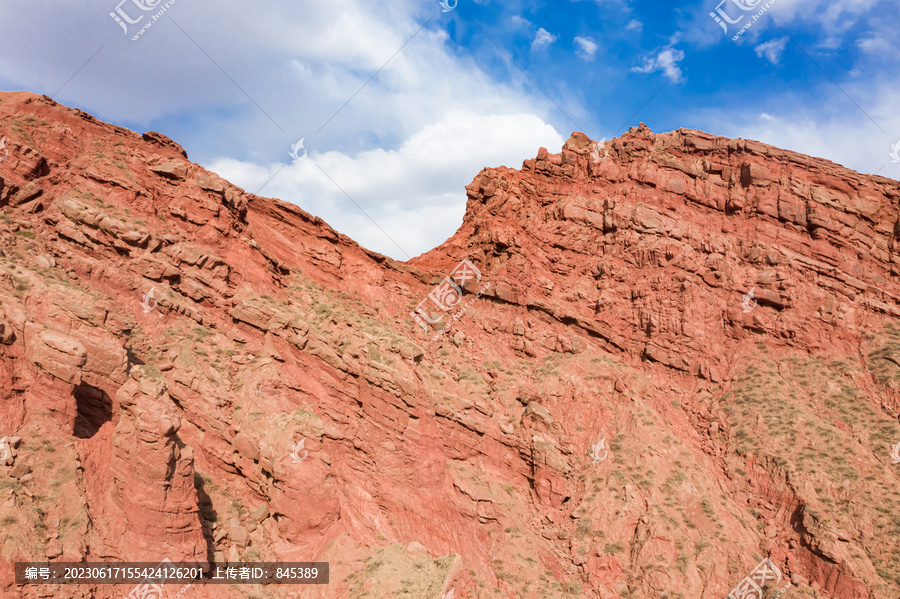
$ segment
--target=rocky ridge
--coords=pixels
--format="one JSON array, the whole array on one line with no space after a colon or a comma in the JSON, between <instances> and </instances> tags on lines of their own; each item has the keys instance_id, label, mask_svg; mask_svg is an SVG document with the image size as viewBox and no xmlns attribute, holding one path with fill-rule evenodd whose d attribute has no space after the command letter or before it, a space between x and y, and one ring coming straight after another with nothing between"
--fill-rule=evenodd
<instances>
[{"instance_id":1,"label":"rocky ridge","mask_svg":"<svg viewBox=\"0 0 900 599\"><path fill-rule=\"evenodd\" d=\"M0 124L9 154L0 164L0 434L18 438L0 473L0 596L119 597L114 587L18 588L11 582L11 562L27 559L330 561L331 585L300 590L303 597L455 596L723 597L767 555L795 586L786 592L839 599L896 597L900 588L900 509L889 448L900 440L900 336L897 279L898 183L748 140L730 140L687 129L656 135L643 125L602 146L576 132L557 155L542 149L520 169L484 169L470 186L463 227L445 244L405 264L368 251L294 205L249 194L187 160L183 148L159 133L139 135L29 93L0 94ZM468 309L456 320L431 308L429 319L451 327L424 333L409 314L465 258L482 276L466 285ZM288 589L232 589L233 596L287 597ZM214 589L195 587L193 596L211 596Z\"/></svg>"}]
</instances>

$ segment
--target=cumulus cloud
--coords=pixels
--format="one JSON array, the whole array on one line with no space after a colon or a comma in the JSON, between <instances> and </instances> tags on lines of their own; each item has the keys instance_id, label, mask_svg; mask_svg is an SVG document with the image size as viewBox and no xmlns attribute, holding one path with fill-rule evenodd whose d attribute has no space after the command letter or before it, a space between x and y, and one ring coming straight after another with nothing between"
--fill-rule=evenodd
<instances>
[{"instance_id":1,"label":"cumulus cloud","mask_svg":"<svg viewBox=\"0 0 900 599\"><path fill-rule=\"evenodd\" d=\"M643 65L631 69L633 72L644 73L662 72L671 82L676 83L683 81L681 68L678 66L678 62L684 59L684 52L670 47L665 47L656 54L644 58Z\"/></svg>"},{"instance_id":2,"label":"cumulus cloud","mask_svg":"<svg viewBox=\"0 0 900 599\"><path fill-rule=\"evenodd\" d=\"M519 169L523 160L535 156L539 147L560 149L565 140L555 129L536 116L528 114L482 114L451 108L436 122L427 125L404 141L397 150L374 149L351 153L334 151L310 152L308 159L286 166L276 163L261 164L224 158L211 162L210 168L226 178L250 190L256 190L272 177L260 193L290 201L319 216L340 231L353 231L352 237L364 246L399 259L415 256L440 244L453 234L461 224L466 200L464 186L485 166L507 166Z\"/></svg>"},{"instance_id":3,"label":"cumulus cloud","mask_svg":"<svg viewBox=\"0 0 900 599\"><path fill-rule=\"evenodd\" d=\"M762 57L764 56L772 64L777 65L785 48L788 41L788 37L782 37L782 38L763 43L756 46L755 49L757 56Z\"/></svg>"},{"instance_id":4,"label":"cumulus cloud","mask_svg":"<svg viewBox=\"0 0 900 599\"><path fill-rule=\"evenodd\" d=\"M626 25L625 29L628 31L634 31L641 32L643 27L643 23L637 19L633 19Z\"/></svg>"},{"instance_id":5,"label":"cumulus cloud","mask_svg":"<svg viewBox=\"0 0 900 599\"><path fill-rule=\"evenodd\" d=\"M574 42L578 48L576 54L587 61L592 61L598 48L597 44L591 38L587 37L575 36Z\"/></svg>"},{"instance_id":6,"label":"cumulus cloud","mask_svg":"<svg viewBox=\"0 0 900 599\"><path fill-rule=\"evenodd\" d=\"M537 30L534 40L532 44L532 49L537 50L546 47L553 43L558 39L558 35L552 34L547 31L542 27Z\"/></svg>"}]
</instances>

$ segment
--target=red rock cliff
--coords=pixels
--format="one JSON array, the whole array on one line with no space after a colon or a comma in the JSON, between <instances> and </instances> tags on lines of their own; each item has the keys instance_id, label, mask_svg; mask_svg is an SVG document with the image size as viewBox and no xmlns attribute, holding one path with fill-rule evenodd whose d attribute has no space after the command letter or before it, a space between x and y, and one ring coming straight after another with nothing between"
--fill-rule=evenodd
<instances>
[{"instance_id":1,"label":"red rock cliff","mask_svg":"<svg viewBox=\"0 0 900 599\"><path fill-rule=\"evenodd\" d=\"M16 437L10 458L0 468L0 595L118 597L123 590L104 586L43 589L13 585L10 564L22 560L318 560L331 562L331 585L300 589L303 597L457 596L723 597L768 556L800 595L846 599L896 597L900 588L900 512L891 449L899 440L900 333L895 243L900 195L897 181L858 174L831 163L747 140L730 140L687 129L656 135L642 125L601 147L576 132L558 155L543 149L520 169L484 169L471 185L463 227L446 243L407 264L367 251L296 206L247 193L189 161L179 145L158 133L136 134L32 94L0 94L0 125L10 154L0 164L0 436ZM436 322L426 334L410 314L466 258L475 268L456 310L445 312L429 299L419 320ZM191 587L192 597L213 597L220 587ZM459 297L443 282L441 298L452 305ZM276 598L298 590L267 589Z\"/></svg>"}]
</instances>

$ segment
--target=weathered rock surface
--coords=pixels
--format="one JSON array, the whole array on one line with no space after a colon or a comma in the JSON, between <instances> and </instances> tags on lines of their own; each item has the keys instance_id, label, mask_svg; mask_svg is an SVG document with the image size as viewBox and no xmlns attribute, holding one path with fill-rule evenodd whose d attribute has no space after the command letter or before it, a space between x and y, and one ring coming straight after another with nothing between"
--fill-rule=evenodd
<instances>
[{"instance_id":1,"label":"weathered rock surface","mask_svg":"<svg viewBox=\"0 0 900 599\"><path fill-rule=\"evenodd\" d=\"M166 380L154 366L135 366L131 371L129 380L122 385L116 395L119 418L111 437L112 444L108 472L85 472L84 485L94 493L94 503L105 516L97 521L98 538L105 544L98 547L99 555L120 556L127 561L141 561L148 555L159 554L161 538L168 558L174 561L201 561L207 557L199 513L198 499L194 481L193 450L190 446L181 447L177 433L181 427L181 418L176 406L168 394Z\"/></svg>"},{"instance_id":2,"label":"weathered rock surface","mask_svg":"<svg viewBox=\"0 0 900 599\"><path fill-rule=\"evenodd\" d=\"M120 597L123 589L16 587L11 563L26 560L247 560L331 562L331 585L302 590L307 597L442 596L454 589L455 597L723 597L767 555L806 596L852 599L896 598L900 592L898 475L889 451L900 441L900 258L895 257L900 208L899 183L752 141L725 139L690 129L655 135L642 125L601 147L577 132L557 155L542 149L520 169L484 169L469 186L464 225L447 243L406 264L372 253L293 204L254 196L190 162L181 146L158 132L137 134L28 93L0 93L0 122L10 154L0 167L0 427L12 454L0 466L0 597ZM477 269L458 279L461 299L447 279L464 258ZM197 587L192 597L215 597L219 587ZM265 591L286 598L289 588Z\"/></svg>"}]
</instances>

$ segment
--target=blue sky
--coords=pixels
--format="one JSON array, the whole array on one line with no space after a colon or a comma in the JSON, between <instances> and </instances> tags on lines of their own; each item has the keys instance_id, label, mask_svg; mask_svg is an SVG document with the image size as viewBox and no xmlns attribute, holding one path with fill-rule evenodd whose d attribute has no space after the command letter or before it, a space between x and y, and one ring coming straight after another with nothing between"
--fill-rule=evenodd
<instances>
[{"instance_id":1,"label":"blue sky","mask_svg":"<svg viewBox=\"0 0 900 599\"><path fill-rule=\"evenodd\" d=\"M750 138L826 158L855 169L900 179L900 166L888 154L900 138L900 73L895 39L900 20L900 5L892 0L706 0L681 3L598 0L543 2L461 0L447 13L436 0L335 0L328 2L277 0L250 6L236 0L176 0L166 7L164 0L93 0L83 3L46 0L40 3L4 3L0 8L0 89L40 92L136 131L159 130L180 142L193 159L250 191L294 202L366 246L402 260L443 243L460 225L465 206L465 187L483 166L518 166L542 145L556 152L572 131L580 129L595 139L611 138L643 120L657 133L686 126L733 137ZM301 137L308 157L294 164L288 152ZM111 11L137 22L124 31L110 15ZM709 13L737 21L724 32ZM762 9L764 13L736 41L731 38ZM133 39L154 14L161 14L149 29Z\"/></svg>"}]
</instances>

